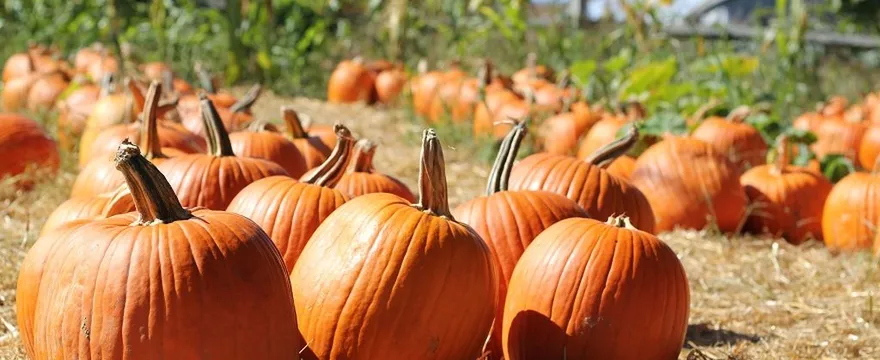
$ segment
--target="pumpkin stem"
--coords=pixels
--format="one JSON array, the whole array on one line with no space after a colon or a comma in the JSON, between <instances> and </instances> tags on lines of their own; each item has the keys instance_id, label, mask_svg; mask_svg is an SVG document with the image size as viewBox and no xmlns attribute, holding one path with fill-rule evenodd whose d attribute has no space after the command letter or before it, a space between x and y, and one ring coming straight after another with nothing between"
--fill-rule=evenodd
<instances>
[{"instance_id":1,"label":"pumpkin stem","mask_svg":"<svg viewBox=\"0 0 880 360\"><path fill-rule=\"evenodd\" d=\"M486 191L486 195L490 195L499 192L508 190L508 185L511 171L519 149L523 139L527 132L527 121L521 121L513 127L503 139L494 163L490 173Z\"/></svg>"},{"instance_id":2,"label":"pumpkin stem","mask_svg":"<svg viewBox=\"0 0 880 360\"><path fill-rule=\"evenodd\" d=\"M630 123L630 128L624 136L612 142L601 147L592 153L585 161L601 168L607 168L615 160L619 157L625 154L635 145L639 138L639 134L637 126L635 123Z\"/></svg>"},{"instance_id":3,"label":"pumpkin stem","mask_svg":"<svg viewBox=\"0 0 880 360\"><path fill-rule=\"evenodd\" d=\"M418 74L424 74L428 72L428 63L426 59L422 58L417 64L417 70Z\"/></svg>"},{"instance_id":4,"label":"pumpkin stem","mask_svg":"<svg viewBox=\"0 0 880 360\"><path fill-rule=\"evenodd\" d=\"M124 175L128 189L130 189L132 198L139 217L133 225L149 225L157 223L169 223L180 220L185 220L191 218L192 214L181 206L180 202L164 175L148 160L142 156L138 147L126 139L119 147L115 159L116 168Z\"/></svg>"},{"instance_id":5,"label":"pumpkin stem","mask_svg":"<svg viewBox=\"0 0 880 360\"><path fill-rule=\"evenodd\" d=\"M526 57L526 62L525 66L528 71L528 78L532 80L537 79L537 54L534 52L529 52Z\"/></svg>"},{"instance_id":6,"label":"pumpkin stem","mask_svg":"<svg viewBox=\"0 0 880 360\"><path fill-rule=\"evenodd\" d=\"M164 69L162 73L162 84L164 88L168 90L169 93L173 92L174 86L173 88L173 84L174 76L172 71L168 69Z\"/></svg>"},{"instance_id":7,"label":"pumpkin stem","mask_svg":"<svg viewBox=\"0 0 880 360\"><path fill-rule=\"evenodd\" d=\"M441 145L436 133L434 129L428 129L423 132L422 145L422 149L420 157L420 170L418 178L419 188L419 194L420 202L414 206L430 214L454 220L449 208L448 199L448 192L445 171L445 162Z\"/></svg>"},{"instance_id":8,"label":"pumpkin stem","mask_svg":"<svg viewBox=\"0 0 880 360\"><path fill-rule=\"evenodd\" d=\"M256 84L250 88L247 93L229 108L232 113L236 113L246 111L253 106L261 94L262 90L262 84Z\"/></svg>"},{"instance_id":9,"label":"pumpkin stem","mask_svg":"<svg viewBox=\"0 0 880 360\"><path fill-rule=\"evenodd\" d=\"M234 152L232 148L228 133L213 103L204 92L199 94L202 117L204 126L206 130L208 149L208 154L219 157L226 156L235 156Z\"/></svg>"},{"instance_id":10,"label":"pumpkin stem","mask_svg":"<svg viewBox=\"0 0 880 360\"><path fill-rule=\"evenodd\" d=\"M304 139L310 136L304 128L299 115L293 107L289 106L282 106L281 109L282 114L282 118L285 123L287 127L288 134L291 138L296 139Z\"/></svg>"},{"instance_id":11,"label":"pumpkin stem","mask_svg":"<svg viewBox=\"0 0 880 360\"><path fill-rule=\"evenodd\" d=\"M637 230L632 224L628 216L624 215L616 216L612 215L607 220L606 224L619 228L623 228L633 230Z\"/></svg>"},{"instance_id":12,"label":"pumpkin stem","mask_svg":"<svg viewBox=\"0 0 880 360\"><path fill-rule=\"evenodd\" d=\"M341 124L335 124L334 129L338 139L336 145L326 161L322 163L314 173L309 176L303 178L301 182L327 187L334 187L344 173L345 168L348 163L353 145L354 140L349 129Z\"/></svg>"},{"instance_id":13,"label":"pumpkin stem","mask_svg":"<svg viewBox=\"0 0 880 360\"><path fill-rule=\"evenodd\" d=\"M114 78L112 73L105 73L102 77L100 84L100 92L99 97L102 98L108 95L113 92L113 86Z\"/></svg>"},{"instance_id":14,"label":"pumpkin stem","mask_svg":"<svg viewBox=\"0 0 880 360\"><path fill-rule=\"evenodd\" d=\"M252 132L262 132L266 131L271 132L279 132L277 126L264 120L254 120L251 124L247 126L246 130Z\"/></svg>"},{"instance_id":15,"label":"pumpkin stem","mask_svg":"<svg viewBox=\"0 0 880 360\"><path fill-rule=\"evenodd\" d=\"M144 156L148 159L164 158L166 157L162 152L158 132L158 123L157 116L159 101L162 91L162 85L157 82L152 82L147 92L144 110L142 116L140 144L144 147Z\"/></svg>"},{"instance_id":16,"label":"pumpkin stem","mask_svg":"<svg viewBox=\"0 0 880 360\"><path fill-rule=\"evenodd\" d=\"M771 163L773 164L775 170L781 173L784 169L789 163L790 156L790 152L788 138L786 135L781 135L777 140L776 149L775 154L771 155L775 157Z\"/></svg>"},{"instance_id":17,"label":"pumpkin stem","mask_svg":"<svg viewBox=\"0 0 880 360\"><path fill-rule=\"evenodd\" d=\"M216 94L216 89L213 82L213 79L210 73L203 67L201 63L195 62L194 69L198 77L198 79L203 90L211 94Z\"/></svg>"},{"instance_id":18,"label":"pumpkin stem","mask_svg":"<svg viewBox=\"0 0 880 360\"><path fill-rule=\"evenodd\" d=\"M364 173L373 173L373 166L372 162L377 146L374 142L368 139L359 139L354 146L354 150L347 169L345 173L353 173L357 172Z\"/></svg>"},{"instance_id":19,"label":"pumpkin stem","mask_svg":"<svg viewBox=\"0 0 880 360\"><path fill-rule=\"evenodd\" d=\"M753 109L748 106L744 105L736 108L731 111L727 116L727 120L733 123L742 123L753 113Z\"/></svg>"}]
</instances>

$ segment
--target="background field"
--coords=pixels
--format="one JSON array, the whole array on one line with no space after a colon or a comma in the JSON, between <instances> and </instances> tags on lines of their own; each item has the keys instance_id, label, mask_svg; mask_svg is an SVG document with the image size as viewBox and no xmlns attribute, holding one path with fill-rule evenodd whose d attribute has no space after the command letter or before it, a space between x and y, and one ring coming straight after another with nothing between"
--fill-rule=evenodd
<instances>
[{"instance_id":1,"label":"background field","mask_svg":"<svg viewBox=\"0 0 880 360\"><path fill-rule=\"evenodd\" d=\"M0 36L9 42L0 49L0 61L32 41L54 44L65 53L95 41L130 43L140 60L168 60L180 75L192 80L192 61L200 61L227 78L240 94L247 84L262 82L274 90L261 98L254 109L257 117L277 119L279 105L292 104L322 124L342 123L380 144L375 166L415 187L419 133L425 126L406 107L374 108L329 105L322 102L326 80L336 61L357 54L373 58L397 58L412 68L421 57L439 65L458 58L470 69L483 57L491 57L505 73L520 68L526 52L538 52L541 62L559 68L570 68L590 99L611 103L627 99L642 100L652 113L669 117L665 130L680 131L680 120L713 98L728 107L764 103L771 108L770 126L786 127L794 117L831 95L840 94L855 100L864 92L878 89L880 53L818 47L802 40L810 29L834 28L843 31L877 31L854 16L833 24L807 22L795 12L781 12L770 38L708 42L701 39L671 40L652 24L632 19L624 24L597 23L584 30L565 25L564 20L551 27L529 24L527 10L517 1L488 1L472 10L465 1L412 1L402 12L404 32L384 26L394 0L372 9L364 2L351 2L354 7L330 9L314 1L248 1L239 16L196 6L194 2L42 1L6 1L0 25ZM880 359L880 264L868 254L831 255L817 242L794 248L781 240L723 236L710 232L682 231L661 235L681 257L690 279L691 321L682 359ZM22 359L15 323L15 285L19 263L36 238L46 216L66 198L75 175L75 155L65 153L63 172L42 182L30 193L11 192L9 184L0 184L0 359ZM482 193L493 148L471 138L466 130L449 125L437 126L445 148L452 206ZM53 131L54 113L32 114ZM648 17L653 10L647 7L633 10Z\"/></svg>"}]
</instances>

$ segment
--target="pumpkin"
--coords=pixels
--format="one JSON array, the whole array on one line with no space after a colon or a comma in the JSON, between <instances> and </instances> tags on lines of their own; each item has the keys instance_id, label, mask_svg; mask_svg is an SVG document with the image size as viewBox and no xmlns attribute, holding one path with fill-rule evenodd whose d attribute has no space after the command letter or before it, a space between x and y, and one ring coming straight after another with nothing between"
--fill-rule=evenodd
<instances>
[{"instance_id":1,"label":"pumpkin","mask_svg":"<svg viewBox=\"0 0 880 360\"><path fill-rule=\"evenodd\" d=\"M532 52L526 55L526 64L524 68L514 73L511 78L514 84L521 85L527 85L532 81L536 79L546 80L550 82L554 81L554 75L553 70L543 65L537 65L537 53Z\"/></svg>"},{"instance_id":2,"label":"pumpkin","mask_svg":"<svg viewBox=\"0 0 880 360\"><path fill-rule=\"evenodd\" d=\"M327 98L329 103L351 103L360 102L371 103L373 98L374 86L374 77L359 57L354 59L340 62L331 74L328 83L328 87Z\"/></svg>"},{"instance_id":3,"label":"pumpkin","mask_svg":"<svg viewBox=\"0 0 880 360\"><path fill-rule=\"evenodd\" d=\"M143 121L136 121L131 123L111 126L99 132L94 138L90 144L84 144L81 139L79 163L83 166L87 166L92 160L106 160L112 152L112 144L118 143L127 138L137 139L142 137ZM178 123L165 120L156 120L159 141L161 147L177 149L179 153L199 153L205 150L205 139L190 132ZM157 104L156 117L161 118L169 111L174 108L174 104Z\"/></svg>"},{"instance_id":4,"label":"pumpkin","mask_svg":"<svg viewBox=\"0 0 880 360\"><path fill-rule=\"evenodd\" d=\"M521 98L513 92L505 89L497 91L486 93L486 97L475 107L473 119L473 133L475 137L493 137L496 139L502 139L510 129L510 126L502 127L495 126L500 122L508 121L512 118L517 119L522 119L526 115L530 113L530 104L531 98Z\"/></svg>"},{"instance_id":5,"label":"pumpkin","mask_svg":"<svg viewBox=\"0 0 880 360\"><path fill-rule=\"evenodd\" d=\"M28 94L33 84L39 79L41 75L36 73L30 73L19 77L16 77L4 82L2 90L0 93L0 103L2 101L3 109L8 112L14 112L22 110L26 107Z\"/></svg>"},{"instance_id":6,"label":"pumpkin","mask_svg":"<svg viewBox=\"0 0 880 360\"><path fill-rule=\"evenodd\" d=\"M280 251L287 269L291 271L307 242L317 228L331 213L348 200L347 196L342 192L333 188L342 176L351 153L353 140L349 130L341 125L337 125L337 132L339 139L331 155L316 171L299 181L286 176L273 176L255 181L240 191L231 202L227 210L250 218L264 229Z\"/></svg>"},{"instance_id":7,"label":"pumpkin","mask_svg":"<svg viewBox=\"0 0 880 360\"><path fill-rule=\"evenodd\" d=\"M120 185L116 190L106 193L100 194L94 197L73 197L60 204L48 217L41 230L41 236L61 227L68 223L81 220L91 220L107 218L111 216L130 212L135 210L133 201L126 185Z\"/></svg>"},{"instance_id":8,"label":"pumpkin","mask_svg":"<svg viewBox=\"0 0 880 360\"><path fill-rule=\"evenodd\" d=\"M146 104L140 124L126 125L118 136L123 140L129 137L125 135L139 136L139 142L145 150L145 157L158 164L167 159L166 153L174 156L184 154L184 152L175 148L162 148L160 137L158 114L159 110L159 100L162 90L161 85L157 82L152 82L145 100ZM110 191L125 183L121 173L115 169L115 164L99 155L89 162L76 177L72 187L71 197L91 198ZM116 141L116 139L108 139L107 142ZM106 149L108 143L102 143ZM102 139L103 135L97 138ZM164 133L169 133L166 129Z\"/></svg>"},{"instance_id":9,"label":"pumpkin","mask_svg":"<svg viewBox=\"0 0 880 360\"><path fill-rule=\"evenodd\" d=\"M133 94L141 90L132 80L127 80L126 85L127 91L112 93L108 91L99 98L86 120L84 129L79 141L79 151L80 165L83 166L90 160L89 154L97 136L105 129L115 125L126 124L136 120L137 115L141 112L144 106L139 100L144 96ZM105 79L105 84L109 85L112 80L112 76Z\"/></svg>"},{"instance_id":10,"label":"pumpkin","mask_svg":"<svg viewBox=\"0 0 880 360\"><path fill-rule=\"evenodd\" d=\"M368 139L362 139L357 142L353 154L350 159L346 172L336 183L335 188L352 198L371 193L388 193L396 195L408 201L415 202L415 197L406 185L396 178L377 172L373 166L373 159L377 145Z\"/></svg>"},{"instance_id":11,"label":"pumpkin","mask_svg":"<svg viewBox=\"0 0 880 360\"><path fill-rule=\"evenodd\" d=\"M820 159L829 154L841 154L852 161L857 162L859 158L859 151L862 139L868 127L868 123L864 121L863 113L859 112L848 112L844 118L840 119L829 119L821 122L815 132L818 140L813 144L812 149L818 158Z\"/></svg>"},{"instance_id":12,"label":"pumpkin","mask_svg":"<svg viewBox=\"0 0 880 360\"><path fill-rule=\"evenodd\" d=\"M868 126L862 138L859 148L858 155L858 164L865 169L870 169L876 161L880 152L880 124L875 124L873 123Z\"/></svg>"},{"instance_id":13,"label":"pumpkin","mask_svg":"<svg viewBox=\"0 0 880 360\"><path fill-rule=\"evenodd\" d=\"M773 162L752 168L741 176L740 181L754 210L749 214L744 229L754 233L766 233L776 237L782 237L792 244L800 244L810 238L821 240L822 234L822 213L825 200L832 188L832 184L821 174L808 168L790 165L789 145L786 137L782 136L777 141L777 149L773 155L777 158Z\"/></svg>"},{"instance_id":14,"label":"pumpkin","mask_svg":"<svg viewBox=\"0 0 880 360\"><path fill-rule=\"evenodd\" d=\"M321 141L328 149L332 149L335 145L337 137L335 131L335 126L331 125L317 124L308 114L301 114L297 113L297 118L302 118L301 124L303 128L309 135L318 137Z\"/></svg>"},{"instance_id":15,"label":"pumpkin","mask_svg":"<svg viewBox=\"0 0 880 360\"><path fill-rule=\"evenodd\" d=\"M306 169L314 169L326 161L331 152L332 147L324 140L320 137L312 135L304 130L300 117L296 110L292 107L288 106L281 107L282 118L286 125L286 135L293 143L299 151L305 160L305 165Z\"/></svg>"},{"instance_id":16,"label":"pumpkin","mask_svg":"<svg viewBox=\"0 0 880 360\"><path fill-rule=\"evenodd\" d=\"M474 359L479 355L493 319L496 275L488 247L471 228L455 220L449 210L442 148L434 131L430 129L424 132L419 175L419 204L411 204L398 196L383 193L363 195L344 204L331 214L315 231L293 269L291 280L300 329L311 352L319 359L344 358L357 359Z\"/></svg>"},{"instance_id":17,"label":"pumpkin","mask_svg":"<svg viewBox=\"0 0 880 360\"><path fill-rule=\"evenodd\" d=\"M250 88L246 94L228 107L215 105L215 108L222 121L227 132L233 132L245 127L254 119L250 113L250 109L258 99L262 92L262 87L259 83ZM182 107L178 107L178 113L180 114L181 122L186 129L195 134L201 136L206 136L206 129L203 124L203 116L201 107L193 107L188 103ZM207 99L216 98L227 104L229 100L228 95L215 94L215 95L207 95ZM190 97L186 97L188 102L192 101Z\"/></svg>"},{"instance_id":18,"label":"pumpkin","mask_svg":"<svg viewBox=\"0 0 880 360\"><path fill-rule=\"evenodd\" d=\"M101 62L107 51L101 43L93 43L91 46L79 49L74 56L73 66L75 71L82 73L87 72L92 65L92 64Z\"/></svg>"},{"instance_id":19,"label":"pumpkin","mask_svg":"<svg viewBox=\"0 0 880 360\"><path fill-rule=\"evenodd\" d=\"M158 165L174 189L182 204L187 207L203 206L209 209L220 210L226 209L234 197L245 187L256 180L275 175L289 175L281 166L267 160L241 157L236 156L232 148L228 134L220 117L212 103L204 94L200 94L204 119L208 137L208 150L206 154L188 154L172 158Z\"/></svg>"},{"instance_id":20,"label":"pumpkin","mask_svg":"<svg viewBox=\"0 0 880 360\"><path fill-rule=\"evenodd\" d=\"M60 71L42 75L33 83L28 92L27 103L27 108L33 112L50 109L55 106L56 101L69 84L69 77L64 73Z\"/></svg>"},{"instance_id":21,"label":"pumpkin","mask_svg":"<svg viewBox=\"0 0 880 360\"><path fill-rule=\"evenodd\" d=\"M525 123L520 123L505 137L490 173L486 194L463 203L452 211L456 219L471 226L487 244L498 268L499 275L497 284L495 321L487 349L496 359L501 357L501 321L507 289L507 285L516 264L525 249L534 239L540 233L556 222L571 217L586 217L587 213L575 202L561 195L542 191L508 191L507 187L512 166L526 131Z\"/></svg>"},{"instance_id":22,"label":"pumpkin","mask_svg":"<svg viewBox=\"0 0 880 360\"><path fill-rule=\"evenodd\" d=\"M654 231L654 214L644 193L626 181L609 174L604 168L632 147L638 139L638 132L635 126L631 126L626 136L600 149L590 158L584 161L575 158L545 153L533 154L522 160L513 167L510 177L510 190L542 190L562 195L578 203L591 216L599 218L623 214L630 216L637 228L650 232Z\"/></svg>"},{"instance_id":23,"label":"pumpkin","mask_svg":"<svg viewBox=\"0 0 880 360\"><path fill-rule=\"evenodd\" d=\"M107 359L151 358L272 359L294 358L304 345L298 333L290 287L280 255L263 231L251 221L237 214L203 209L185 210L159 171L140 154L140 149L124 141L116 157L117 168L124 174L137 211L96 221L83 221L63 227L40 238L25 258L19 275L17 291L17 314L27 355L34 360L83 358L96 353Z\"/></svg>"},{"instance_id":24,"label":"pumpkin","mask_svg":"<svg viewBox=\"0 0 880 360\"><path fill-rule=\"evenodd\" d=\"M270 131L275 127L263 121L255 121L244 131L235 132L229 135L233 152L239 156L263 159L273 162L281 166L292 177L298 177L306 172L307 168L305 157L300 152L297 146L292 142L276 131Z\"/></svg>"},{"instance_id":25,"label":"pumpkin","mask_svg":"<svg viewBox=\"0 0 880 360\"><path fill-rule=\"evenodd\" d=\"M645 194L653 209L656 224L654 229L658 232L670 231L677 227L688 229L702 229L712 221L723 232L733 232L738 230L744 218L747 200L739 180L739 168L724 154L717 151L709 144L699 139L675 137L670 136L648 148L637 160L631 176L631 182Z\"/></svg>"},{"instance_id":26,"label":"pumpkin","mask_svg":"<svg viewBox=\"0 0 880 360\"><path fill-rule=\"evenodd\" d=\"M752 110L747 107L741 107L731 112L726 118L714 116L706 119L692 132L692 137L709 143L720 153L728 155L731 161L744 170L764 163L768 146L760 132L744 120L751 114Z\"/></svg>"},{"instance_id":27,"label":"pumpkin","mask_svg":"<svg viewBox=\"0 0 880 360\"><path fill-rule=\"evenodd\" d=\"M880 211L877 210L880 205L880 161L876 161L870 172L855 172L848 175L836 183L826 198L822 214L822 232L824 242L827 248L833 252L847 252L873 249L875 255L880 254L880 242L877 230L880 225Z\"/></svg>"},{"instance_id":28,"label":"pumpkin","mask_svg":"<svg viewBox=\"0 0 880 360\"><path fill-rule=\"evenodd\" d=\"M459 78L456 71L446 75L448 79L441 84L430 104L429 111L427 115L429 122L434 123L440 122L446 117L454 123L464 123L472 118L477 105L485 101L484 97L488 97L492 94L501 91L506 91L506 87L501 78L494 76L492 62L485 59L476 78Z\"/></svg>"},{"instance_id":29,"label":"pumpkin","mask_svg":"<svg viewBox=\"0 0 880 360\"><path fill-rule=\"evenodd\" d=\"M63 67L63 63L58 61L53 58L53 51L41 45L31 45L26 52L14 54L7 59L4 65L2 79L4 83L8 82L16 78L34 74L39 74L55 72Z\"/></svg>"},{"instance_id":30,"label":"pumpkin","mask_svg":"<svg viewBox=\"0 0 880 360\"><path fill-rule=\"evenodd\" d=\"M687 331L690 296L687 276L675 252L655 236L632 227L627 217L610 217L607 222L580 218L570 218L556 223L538 235L525 251L516 266L511 277L503 315L503 342L505 358L510 360L531 359L674 359L678 357Z\"/></svg>"},{"instance_id":31,"label":"pumpkin","mask_svg":"<svg viewBox=\"0 0 880 360\"><path fill-rule=\"evenodd\" d=\"M394 68L383 71L376 76L375 83L375 90L378 102L385 104L393 104L398 98L406 85L407 79L406 73L398 67L394 67Z\"/></svg>"},{"instance_id":32,"label":"pumpkin","mask_svg":"<svg viewBox=\"0 0 880 360\"><path fill-rule=\"evenodd\" d=\"M541 145L544 151L552 154L561 155L572 155L578 147L578 143L585 132L591 128L600 118L599 114L591 109L585 102L574 102L567 111L559 113L544 120L540 126L539 133L541 140Z\"/></svg>"},{"instance_id":33,"label":"pumpkin","mask_svg":"<svg viewBox=\"0 0 880 360\"><path fill-rule=\"evenodd\" d=\"M635 166L636 159L630 156L626 155L621 155L613 161L610 164L607 168L608 173L622 179L629 181Z\"/></svg>"},{"instance_id":34,"label":"pumpkin","mask_svg":"<svg viewBox=\"0 0 880 360\"><path fill-rule=\"evenodd\" d=\"M71 150L75 147L80 136L82 136L86 126L86 121L92 111L100 98L106 95L109 90L109 79L106 79L102 85L89 84L82 84L68 94L63 99L59 100L56 106L59 114L57 121L57 136L59 141L59 145L64 149Z\"/></svg>"},{"instance_id":35,"label":"pumpkin","mask_svg":"<svg viewBox=\"0 0 880 360\"><path fill-rule=\"evenodd\" d=\"M56 144L42 129L35 121L21 115L0 113L0 179L10 176L16 176L22 174L30 167L36 167L43 170L55 171L59 168L60 158ZM21 180L16 183L23 187L28 187L29 181Z\"/></svg>"},{"instance_id":36,"label":"pumpkin","mask_svg":"<svg viewBox=\"0 0 880 360\"><path fill-rule=\"evenodd\" d=\"M419 61L417 68L418 74L410 83L410 90L412 94L414 112L418 115L423 116L427 116L430 110L431 104L436 92L442 83L443 73L439 71L428 71L426 61L423 59Z\"/></svg>"},{"instance_id":37,"label":"pumpkin","mask_svg":"<svg viewBox=\"0 0 880 360\"><path fill-rule=\"evenodd\" d=\"M583 138L578 149L577 157L583 159L588 157L595 153L598 149L614 141L617 137L618 131L629 123L638 120L643 119L645 115L645 109L640 103L634 102L627 104L630 107L625 111L619 111L618 114L607 114L593 125Z\"/></svg>"}]
</instances>

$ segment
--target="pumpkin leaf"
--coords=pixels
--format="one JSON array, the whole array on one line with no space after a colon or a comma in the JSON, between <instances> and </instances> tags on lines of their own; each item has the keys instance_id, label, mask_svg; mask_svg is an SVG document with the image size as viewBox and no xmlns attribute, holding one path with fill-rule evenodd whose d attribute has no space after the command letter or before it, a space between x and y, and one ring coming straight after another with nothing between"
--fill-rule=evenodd
<instances>
[{"instance_id":1,"label":"pumpkin leaf","mask_svg":"<svg viewBox=\"0 0 880 360\"><path fill-rule=\"evenodd\" d=\"M768 144L774 142L786 129L778 117L774 117L763 113L749 115L745 120L746 123L757 129ZM799 137L805 136L804 134Z\"/></svg>"},{"instance_id":2,"label":"pumpkin leaf","mask_svg":"<svg viewBox=\"0 0 880 360\"><path fill-rule=\"evenodd\" d=\"M824 176L829 179L833 183L835 183L852 172L855 172L855 168L851 160L850 160L841 154L827 154L820 162L820 167Z\"/></svg>"},{"instance_id":3,"label":"pumpkin leaf","mask_svg":"<svg viewBox=\"0 0 880 360\"><path fill-rule=\"evenodd\" d=\"M587 86L591 78L597 69L598 65L595 60L584 60L572 64L569 70L571 75L571 79L578 87L583 88Z\"/></svg>"},{"instance_id":4,"label":"pumpkin leaf","mask_svg":"<svg viewBox=\"0 0 880 360\"><path fill-rule=\"evenodd\" d=\"M666 59L646 64L632 70L619 89L619 99L625 99L645 93L651 94L659 88L664 88L668 86L677 72L677 60L673 55Z\"/></svg>"},{"instance_id":5,"label":"pumpkin leaf","mask_svg":"<svg viewBox=\"0 0 880 360\"><path fill-rule=\"evenodd\" d=\"M794 144L811 145L817 141L818 139L815 133L807 130L792 128L788 128L784 133L790 143Z\"/></svg>"}]
</instances>

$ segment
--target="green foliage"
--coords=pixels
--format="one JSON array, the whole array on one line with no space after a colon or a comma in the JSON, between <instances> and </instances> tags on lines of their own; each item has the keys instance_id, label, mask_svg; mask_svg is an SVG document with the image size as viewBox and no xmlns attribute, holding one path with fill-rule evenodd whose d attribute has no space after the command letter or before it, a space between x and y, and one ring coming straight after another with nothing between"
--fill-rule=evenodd
<instances>
[{"instance_id":1,"label":"green foliage","mask_svg":"<svg viewBox=\"0 0 880 360\"><path fill-rule=\"evenodd\" d=\"M820 162L820 167L824 176L829 179L832 183L836 183L844 177L849 174L856 171L852 161L841 154L827 154Z\"/></svg>"}]
</instances>

